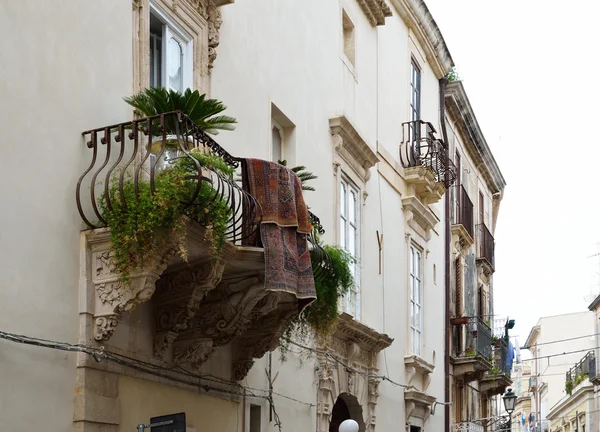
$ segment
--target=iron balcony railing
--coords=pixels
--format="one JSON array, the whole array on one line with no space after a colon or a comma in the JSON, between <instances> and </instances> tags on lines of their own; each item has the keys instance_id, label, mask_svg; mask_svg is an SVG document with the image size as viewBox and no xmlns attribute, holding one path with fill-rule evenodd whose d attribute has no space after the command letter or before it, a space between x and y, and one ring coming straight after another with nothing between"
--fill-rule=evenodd
<instances>
[{"instance_id":1,"label":"iron balcony railing","mask_svg":"<svg viewBox=\"0 0 600 432\"><path fill-rule=\"evenodd\" d=\"M594 352L590 351L574 366L566 372L566 382L572 381L574 383L578 381L587 378L592 378L596 376L596 360Z\"/></svg>"},{"instance_id":2,"label":"iron balcony railing","mask_svg":"<svg viewBox=\"0 0 600 432\"><path fill-rule=\"evenodd\" d=\"M492 336L490 327L480 318L474 317L469 319L467 326L467 332L466 349L463 354L466 356L480 356L489 361L492 357Z\"/></svg>"},{"instance_id":3,"label":"iron balcony railing","mask_svg":"<svg viewBox=\"0 0 600 432\"><path fill-rule=\"evenodd\" d=\"M400 155L401 161L404 167L412 167L423 166L429 168L435 175L435 181L444 184L447 189L456 181L456 168L454 164L448 156L448 152L446 146L442 140L437 138L435 129L431 123L419 120L417 121L406 122L402 124L403 130L402 142L400 146Z\"/></svg>"},{"instance_id":4,"label":"iron balcony railing","mask_svg":"<svg viewBox=\"0 0 600 432\"><path fill-rule=\"evenodd\" d=\"M225 235L227 240L238 245L256 245L262 214L261 206L245 187L237 182L234 175L229 176L210 166L201 164L201 160L211 161L210 156L218 156L232 169L241 169L242 179L246 176L242 159L232 156L181 111L176 111L90 130L82 133L91 154L91 161L79 179L76 188L76 204L82 220L92 229L107 226L106 217L102 213L102 208L111 209L119 204L127 212L126 191L133 186L135 198L139 199L143 184L149 184L150 193L155 194L161 183L157 179L161 172L181 159L186 160L190 173L185 179L193 184L192 193L183 204L187 209L199 205L196 200L200 193L202 184L206 183L212 187L210 199L224 201L231 211ZM310 213L314 233L308 236L315 277L329 264L329 255L316 242L314 234L324 234L319 218ZM194 158L191 152L199 152L208 157ZM190 211L189 217L202 212ZM118 189L116 193L110 193L114 187Z\"/></svg>"},{"instance_id":5,"label":"iron balcony railing","mask_svg":"<svg viewBox=\"0 0 600 432\"><path fill-rule=\"evenodd\" d=\"M478 259L485 259L490 265L493 269L495 266L495 256L494 258L495 244L494 237L484 223L477 226L478 236Z\"/></svg>"},{"instance_id":6,"label":"iron balcony railing","mask_svg":"<svg viewBox=\"0 0 600 432\"><path fill-rule=\"evenodd\" d=\"M473 239L474 235L473 212L474 206L467 193L464 187L461 185L458 189L456 196L455 209L455 224L463 225L466 230Z\"/></svg>"},{"instance_id":7,"label":"iron balcony railing","mask_svg":"<svg viewBox=\"0 0 600 432\"><path fill-rule=\"evenodd\" d=\"M484 432L484 428L483 425L473 422L456 422L458 423L454 423L452 430L454 432Z\"/></svg>"}]
</instances>

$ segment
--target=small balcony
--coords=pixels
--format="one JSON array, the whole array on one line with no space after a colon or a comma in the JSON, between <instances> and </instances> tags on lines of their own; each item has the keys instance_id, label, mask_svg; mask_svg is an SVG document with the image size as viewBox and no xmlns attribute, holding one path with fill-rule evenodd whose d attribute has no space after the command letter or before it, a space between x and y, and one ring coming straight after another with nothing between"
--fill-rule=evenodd
<instances>
[{"instance_id":1,"label":"small balcony","mask_svg":"<svg viewBox=\"0 0 600 432\"><path fill-rule=\"evenodd\" d=\"M594 352L590 351L575 365L570 369L566 373L565 389L568 395L572 395L581 384L590 383L596 376L596 360Z\"/></svg>"},{"instance_id":2,"label":"small balcony","mask_svg":"<svg viewBox=\"0 0 600 432\"><path fill-rule=\"evenodd\" d=\"M483 267L484 272L489 275L493 274L495 270L495 260L494 256L495 248L495 242L493 236L485 224L479 224L477 227L477 264Z\"/></svg>"},{"instance_id":3,"label":"small balcony","mask_svg":"<svg viewBox=\"0 0 600 432\"><path fill-rule=\"evenodd\" d=\"M497 339L493 339L493 360L492 369L485 373L484 377L481 379L479 388L480 392L486 393L489 397L504 393L507 387L511 385L511 369L509 365L507 365L508 349L508 342L506 338L499 338Z\"/></svg>"},{"instance_id":4,"label":"small balcony","mask_svg":"<svg viewBox=\"0 0 600 432\"><path fill-rule=\"evenodd\" d=\"M89 320L90 340L122 348L124 330L118 337L112 338L121 323L126 327L132 325L124 314L139 306L143 307L149 328L138 328L152 341L149 356L158 361L198 368L217 350L227 346L230 352L232 381L239 381L244 378L255 360L278 346L281 335L309 298L313 298L309 285L298 283L298 292L266 285L268 269L264 244L284 237L260 235L265 211L250 189L248 161L231 155L180 111L176 111L83 132L91 162L79 179L76 190L76 204L82 219L88 228L82 237L82 279L85 318ZM288 247L284 252L272 247L271 258L285 254L286 272L297 263L296 280L317 279L327 265L328 254L315 242L312 234L323 230L317 217L304 209L297 214L298 228L292 235L298 254ZM294 183L296 202L303 201L299 186ZM124 243L131 248L124 253L116 245ZM311 261L302 258L309 249ZM135 220L135 231L129 224ZM180 212L169 212L174 207Z\"/></svg>"},{"instance_id":5,"label":"small balcony","mask_svg":"<svg viewBox=\"0 0 600 432\"><path fill-rule=\"evenodd\" d=\"M414 188L414 193L424 204L431 204L439 201L446 191L456 181L456 168L448 156L448 152L445 143L440 139L436 137L436 131L431 123L419 120L403 123L403 137L400 146L400 157L404 170L406 182Z\"/></svg>"},{"instance_id":6,"label":"small balcony","mask_svg":"<svg viewBox=\"0 0 600 432\"><path fill-rule=\"evenodd\" d=\"M474 244L474 233L473 210L474 206L462 184L456 191L454 206L454 214L452 228L452 233L462 242L464 247L468 247Z\"/></svg>"},{"instance_id":7,"label":"small balcony","mask_svg":"<svg viewBox=\"0 0 600 432\"><path fill-rule=\"evenodd\" d=\"M490 327L480 318L474 317L468 319L468 323L463 325L459 325L455 327L455 333L453 354L451 359L454 366L454 377L460 377L466 382L481 380L486 372L492 370L492 340Z\"/></svg>"}]
</instances>

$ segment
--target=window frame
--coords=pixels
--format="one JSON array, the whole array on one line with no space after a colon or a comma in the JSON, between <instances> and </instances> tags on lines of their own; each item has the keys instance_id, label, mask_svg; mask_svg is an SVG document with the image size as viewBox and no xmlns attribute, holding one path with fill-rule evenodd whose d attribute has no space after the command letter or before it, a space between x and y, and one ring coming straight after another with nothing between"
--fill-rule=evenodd
<instances>
[{"instance_id":1,"label":"window frame","mask_svg":"<svg viewBox=\"0 0 600 432\"><path fill-rule=\"evenodd\" d=\"M361 246L361 188L346 174L342 172L340 178L338 189L339 193L338 212L338 245L351 254L355 261L353 265L354 289L343 297L343 311L350 314L357 320L361 319L361 274L360 270ZM354 222L350 221L349 205L352 192L355 194L354 211ZM354 251L348 250L351 227L354 231Z\"/></svg>"},{"instance_id":2,"label":"window frame","mask_svg":"<svg viewBox=\"0 0 600 432\"><path fill-rule=\"evenodd\" d=\"M193 81L194 71L194 44L193 37L188 34L171 15L159 6L154 0L150 0L149 5L149 11L148 20L152 14L162 23L162 32L161 36L162 40L161 53L161 87L169 89L167 66L169 61L168 44L171 38L178 42L182 49L181 70L182 68L182 93L188 88L193 89L194 85ZM148 85L150 85L152 77L149 75ZM149 32L149 41L152 36L152 32ZM151 56L148 61L151 63Z\"/></svg>"},{"instance_id":3,"label":"window frame","mask_svg":"<svg viewBox=\"0 0 600 432\"><path fill-rule=\"evenodd\" d=\"M409 267L410 311L409 315L410 319L409 323L411 331L410 348L411 353L419 357L422 355L423 339L423 311L424 307L423 296L423 252L416 244L411 244L409 248ZM415 324L415 317L418 309L418 323ZM415 257L418 257L418 262L415 267ZM415 291L415 282L417 282L418 287ZM416 297L415 293L419 294Z\"/></svg>"},{"instance_id":4,"label":"window frame","mask_svg":"<svg viewBox=\"0 0 600 432\"><path fill-rule=\"evenodd\" d=\"M421 82L422 70L418 62L411 56L410 69L410 117L412 122L421 120ZM417 78L415 83L415 77Z\"/></svg>"},{"instance_id":5,"label":"window frame","mask_svg":"<svg viewBox=\"0 0 600 432\"><path fill-rule=\"evenodd\" d=\"M285 138L284 129L272 116L271 119L270 150L271 162L278 162L278 160L286 160L285 147ZM281 158L277 160L275 160L273 151L274 147L273 136L273 130L276 128L280 138L280 147L279 151Z\"/></svg>"}]
</instances>

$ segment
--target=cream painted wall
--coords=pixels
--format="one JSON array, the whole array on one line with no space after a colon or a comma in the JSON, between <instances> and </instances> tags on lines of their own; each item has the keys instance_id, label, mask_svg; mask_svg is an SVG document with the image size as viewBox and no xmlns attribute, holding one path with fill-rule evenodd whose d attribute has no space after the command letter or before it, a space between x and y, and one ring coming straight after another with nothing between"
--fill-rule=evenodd
<instances>
[{"instance_id":1,"label":"cream painted wall","mask_svg":"<svg viewBox=\"0 0 600 432\"><path fill-rule=\"evenodd\" d=\"M384 26L373 28L355 0L330 1L308 0L300 3L271 0L244 0L222 9L224 23L220 33L220 43L212 80L212 95L225 101L230 114L236 116L239 122L235 133L219 135L219 141L233 153L245 156L268 157L270 138L270 103L274 103L295 125L296 161L320 177L314 183L317 191L304 194L308 204L320 218L327 232L324 238L325 243L336 243L337 204L337 186L332 165L333 151L328 123L328 118L343 114L347 116L370 147L375 151L379 143L399 163L398 148L401 138L401 123L409 120L409 71L411 50L419 51L409 39L409 30L395 10ZM362 209L362 321L374 329L388 334L396 340L380 357L380 372L403 384L408 379L404 371L404 358L409 348L409 303L406 229L400 196L374 168L365 188L368 195ZM431 233L431 240L424 247L424 344L422 357L436 366L427 392L444 401L444 356L443 333L444 299L443 221ZM280 372L275 386L278 391L303 401L315 403L316 398L314 360L306 361L301 365L292 358L282 365L273 353L273 369ZM384 382L379 387L380 396L377 408L377 430L387 430L405 424L404 395L402 390ZM424 59L416 52L422 67L422 118L433 123L439 132L439 104L438 81ZM282 405L278 410L283 422L302 429L314 430L314 410L276 397L276 402ZM355 24L356 56L354 74L344 61L342 37L342 8ZM265 388L266 358L256 363L247 380L249 385ZM425 430L441 430L443 426L443 410L439 406L436 415L429 418ZM384 234L383 275L379 275L376 230ZM431 207L443 219L443 201ZM436 267L436 284L433 272L434 263Z\"/></svg>"},{"instance_id":2,"label":"cream painted wall","mask_svg":"<svg viewBox=\"0 0 600 432\"><path fill-rule=\"evenodd\" d=\"M118 428L118 432L126 432L135 431L138 424L149 423L152 417L182 412L186 413L186 426L199 432L206 431L241 431L242 419L243 419L242 404L213 397L149 381L121 376L119 380L119 393L121 417L121 423Z\"/></svg>"},{"instance_id":3,"label":"cream painted wall","mask_svg":"<svg viewBox=\"0 0 600 432\"><path fill-rule=\"evenodd\" d=\"M75 184L89 156L81 137L82 130L116 122L129 117L130 112L120 98L131 92L131 2L115 0L98 2L30 0L0 2L0 127L2 135L0 227L0 306L0 330L73 343L77 341L78 313L79 232L82 226L75 204ZM72 430L75 355L20 345L0 340L0 429L15 431L35 430L68 431Z\"/></svg>"}]
</instances>

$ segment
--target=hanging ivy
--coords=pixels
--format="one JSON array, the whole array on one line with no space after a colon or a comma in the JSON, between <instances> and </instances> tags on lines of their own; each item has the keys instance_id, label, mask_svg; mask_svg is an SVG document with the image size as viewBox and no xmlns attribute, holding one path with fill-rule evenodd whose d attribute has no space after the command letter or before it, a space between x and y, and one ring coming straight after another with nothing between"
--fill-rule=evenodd
<instances>
[{"instance_id":1,"label":"hanging ivy","mask_svg":"<svg viewBox=\"0 0 600 432\"><path fill-rule=\"evenodd\" d=\"M305 341L314 335L319 339L324 339L334 330L340 313L338 306L341 298L353 288L354 282L352 274L351 265L355 262L353 257L339 246L324 245L323 249L328 253L330 259L322 262L325 267L321 270L319 277L315 279L315 284L317 299L303 310L292 322L281 338L280 345L281 359L285 360L292 339ZM315 261L319 259L311 253L311 259L315 268Z\"/></svg>"},{"instance_id":2,"label":"hanging ivy","mask_svg":"<svg viewBox=\"0 0 600 432\"><path fill-rule=\"evenodd\" d=\"M110 186L108 193L113 208L108 208L106 196L101 197L100 208L110 230L116 270L121 274L122 281L129 282L131 272L153 261L175 249L183 259L187 260L187 253L184 242L185 234L185 224L182 216L187 216L208 228L207 235L211 242L211 255L216 256L224 244L227 228L231 215L231 210L225 201L219 198L209 182L202 181L199 193L192 205L186 205L192 198L196 188L196 181L189 179L190 175L196 175L195 163L189 158L182 158L174 161L171 166L155 176L155 193L152 194L149 181L139 181L138 186L138 197L136 197L134 180L130 179L124 181L122 198L119 182L115 179ZM203 166L230 177L234 172L220 157L194 150L191 154Z\"/></svg>"}]
</instances>

